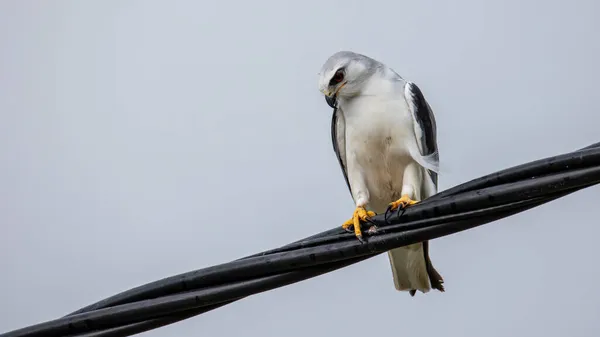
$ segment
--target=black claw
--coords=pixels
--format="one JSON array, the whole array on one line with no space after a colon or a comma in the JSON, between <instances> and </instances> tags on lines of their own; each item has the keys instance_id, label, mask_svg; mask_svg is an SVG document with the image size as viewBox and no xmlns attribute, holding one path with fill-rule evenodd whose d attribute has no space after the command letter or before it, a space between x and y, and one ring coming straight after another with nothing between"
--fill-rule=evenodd
<instances>
[{"instance_id":1,"label":"black claw","mask_svg":"<svg viewBox=\"0 0 600 337\"><path fill-rule=\"evenodd\" d=\"M349 226L351 227L344 228L345 231L350 233L354 233L354 231L353 226Z\"/></svg>"},{"instance_id":2,"label":"black claw","mask_svg":"<svg viewBox=\"0 0 600 337\"><path fill-rule=\"evenodd\" d=\"M392 206L391 204L389 205L388 206L384 215L384 219L387 225L388 224L389 226L390 222L388 220L388 215L392 210Z\"/></svg>"},{"instance_id":3,"label":"black claw","mask_svg":"<svg viewBox=\"0 0 600 337\"><path fill-rule=\"evenodd\" d=\"M356 235L357 239L362 243L363 243L367 242L362 238L362 235Z\"/></svg>"},{"instance_id":4,"label":"black claw","mask_svg":"<svg viewBox=\"0 0 600 337\"><path fill-rule=\"evenodd\" d=\"M405 208L405 207L400 206L398 207L397 216L400 217L404 214L404 213L406 209Z\"/></svg>"},{"instance_id":5,"label":"black claw","mask_svg":"<svg viewBox=\"0 0 600 337\"><path fill-rule=\"evenodd\" d=\"M365 219L364 221L373 225L376 225L376 222L369 218L365 218Z\"/></svg>"}]
</instances>

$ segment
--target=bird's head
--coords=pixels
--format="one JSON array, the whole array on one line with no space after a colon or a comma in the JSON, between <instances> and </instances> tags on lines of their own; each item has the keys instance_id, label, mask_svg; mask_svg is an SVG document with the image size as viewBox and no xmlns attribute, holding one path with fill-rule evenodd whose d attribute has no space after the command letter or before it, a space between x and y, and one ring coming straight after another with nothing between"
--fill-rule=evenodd
<instances>
[{"instance_id":1,"label":"bird's head","mask_svg":"<svg viewBox=\"0 0 600 337\"><path fill-rule=\"evenodd\" d=\"M364 84L375 71L377 63L376 61L366 56L352 52L346 51L342 51L336 53L329 57L322 67L319 76L319 89L325 96L326 101L332 108L336 107L338 98L348 98L360 94L364 86Z\"/></svg>"}]
</instances>

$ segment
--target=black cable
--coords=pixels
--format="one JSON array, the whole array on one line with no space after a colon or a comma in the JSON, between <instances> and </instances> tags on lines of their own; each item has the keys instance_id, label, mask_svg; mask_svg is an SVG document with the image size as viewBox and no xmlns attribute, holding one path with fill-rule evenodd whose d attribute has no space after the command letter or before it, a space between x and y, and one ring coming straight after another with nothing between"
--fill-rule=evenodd
<instances>
[{"instance_id":1,"label":"black cable","mask_svg":"<svg viewBox=\"0 0 600 337\"><path fill-rule=\"evenodd\" d=\"M6 333L1 337L64 336L127 336L185 319L217 308L245 297L323 274L369 258L394 248L455 233L515 214L600 182L600 142L586 148L567 154L537 161L498 172L443 191L405 210L401 215L395 214L388 216L389 225L382 214L372 218L379 228L376 234L365 238L367 242L361 245L353 235L338 227L273 250L260 253L227 263L163 279L121 293L81 309L62 318Z\"/></svg>"}]
</instances>

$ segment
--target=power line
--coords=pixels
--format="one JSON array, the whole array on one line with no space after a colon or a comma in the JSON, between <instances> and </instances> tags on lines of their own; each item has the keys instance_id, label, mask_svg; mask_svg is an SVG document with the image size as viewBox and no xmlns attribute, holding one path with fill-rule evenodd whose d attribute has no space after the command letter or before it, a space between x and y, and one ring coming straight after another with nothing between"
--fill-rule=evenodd
<instances>
[{"instance_id":1,"label":"power line","mask_svg":"<svg viewBox=\"0 0 600 337\"><path fill-rule=\"evenodd\" d=\"M128 336L186 319L220 307L248 296L311 278L361 261L395 248L455 233L485 224L532 208L600 182L600 142L579 150L521 165L476 179L439 193L407 209L402 213L388 216L386 224L383 213L371 219L378 225L377 233L366 237L366 243L360 243L352 233L347 233L338 226L332 229L285 246L230 262L170 277L123 292L76 311L64 317L6 333L0 337L32 337L71 336L101 337ZM227 244L234 245L236 240L232 238Z\"/></svg>"}]
</instances>

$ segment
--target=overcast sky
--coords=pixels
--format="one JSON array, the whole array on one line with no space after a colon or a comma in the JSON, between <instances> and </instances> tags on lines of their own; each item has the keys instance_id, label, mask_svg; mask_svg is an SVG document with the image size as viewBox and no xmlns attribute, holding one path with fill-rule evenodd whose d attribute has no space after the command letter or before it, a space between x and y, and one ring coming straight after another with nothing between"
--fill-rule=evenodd
<instances>
[{"instance_id":1,"label":"overcast sky","mask_svg":"<svg viewBox=\"0 0 600 337\"><path fill-rule=\"evenodd\" d=\"M317 88L317 73L327 57L338 50L351 50L377 58L420 86L436 114L442 171L440 190L513 165L571 151L600 140L600 101L597 79L600 75L599 3L595 1L404 1L185 1L3 1L0 7L0 333L53 319L123 290L172 275L225 262L284 244L342 224L354 208L330 143L330 110ZM597 336L600 330L598 215L599 187L592 187L522 214L431 242L431 259L445 279L446 292L419 293L413 298L395 290L386 254L316 278L245 299L200 316L143 334L147 336L297 336L541 336L556 337ZM357 325L350 307L372 315L374 324ZM223 247L232 238L240 239L234 247ZM362 294L354 291L358 285L367 286Z\"/></svg>"}]
</instances>

